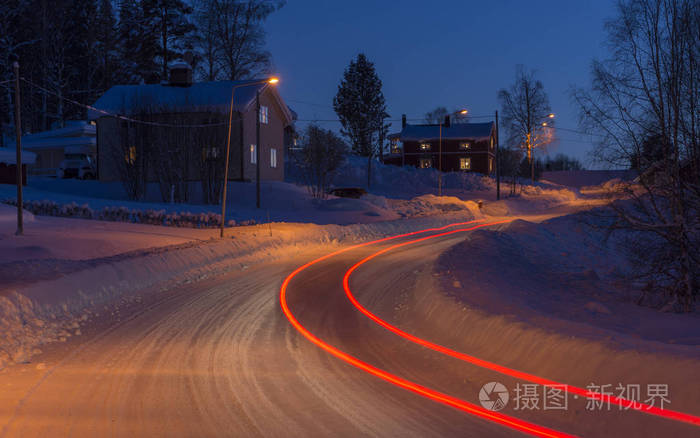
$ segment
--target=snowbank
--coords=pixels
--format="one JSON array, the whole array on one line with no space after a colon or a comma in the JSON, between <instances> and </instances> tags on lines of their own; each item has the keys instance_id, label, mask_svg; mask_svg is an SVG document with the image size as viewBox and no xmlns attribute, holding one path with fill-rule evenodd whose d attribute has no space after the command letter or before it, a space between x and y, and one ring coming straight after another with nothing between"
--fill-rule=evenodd
<instances>
[{"instance_id":1,"label":"snowbank","mask_svg":"<svg viewBox=\"0 0 700 438\"><path fill-rule=\"evenodd\" d=\"M40 218L56 221L93 224L100 227L103 244L124 247L121 239L130 236L128 228L136 227L132 234L143 233L141 240L155 246L85 260L79 258L83 249L95 251L95 241L78 240L71 247L77 254L70 260L49 257L53 253L60 253L60 249L51 246L52 237L59 237L62 232L59 226L53 235L43 235L39 240L47 245L43 259L24 259L0 266L0 275L8 279L8 272L28 273L28 277L18 277L9 285L4 281L0 293L0 368L11 362L27 362L43 343L63 340L79 332L81 324L98 314L116 312L122 303L140 303L147 295L184 283L197 281L234 270L243 270L256 263L264 263L323 247L324 251L336 246L474 218L471 212L462 212L407 220L346 226L278 223L236 228L225 240L203 240L210 230L178 229L129 224L50 218ZM65 246L65 240L56 239L56 246ZM172 243L182 233L179 240L185 243ZM169 230L162 236L157 235L163 230ZM69 233L73 238L79 234Z\"/></svg>"},{"instance_id":2,"label":"snowbank","mask_svg":"<svg viewBox=\"0 0 700 438\"><path fill-rule=\"evenodd\" d=\"M664 313L634 304L639 293L628 284L626 259L619 250L615 240L605 240L604 232L587 225L597 217L587 212L553 219L540 224L520 220L512 222L502 231L479 231L471 235L468 240L452 248L439 258L439 269L448 275L444 286L458 300L492 314L507 315L518 321L523 321L554 332L599 339L614 338L619 345L638 348L641 341L675 346L686 346L698 356L700 341L700 314L683 315ZM451 287L455 281L464 286L459 288Z\"/></svg>"}]
</instances>

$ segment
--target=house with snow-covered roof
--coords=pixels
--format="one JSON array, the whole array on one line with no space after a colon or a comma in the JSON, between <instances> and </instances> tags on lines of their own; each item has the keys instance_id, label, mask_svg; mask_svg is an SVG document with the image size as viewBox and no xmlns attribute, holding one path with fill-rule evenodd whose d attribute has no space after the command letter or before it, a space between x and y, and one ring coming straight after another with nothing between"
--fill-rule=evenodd
<instances>
[{"instance_id":1,"label":"house with snow-covered roof","mask_svg":"<svg viewBox=\"0 0 700 438\"><path fill-rule=\"evenodd\" d=\"M388 164L415 166L421 168L437 168L446 172L458 171L471 172L476 172L488 175L495 171L495 126L494 122L476 123L451 123L450 117L446 116L444 124L407 124L405 114L402 118L402 132L389 134L390 148L389 154L385 156L384 162Z\"/></svg>"},{"instance_id":2,"label":"house with snow-covered roof","mask_svg":"<svg viewBox=\"0 0 700 438\"><path fill-rule=\"evenodd\" d=\"M55 176L61 163L66 157L66 152L78 148L85 150L88 155L94 156L96 152L96 127L84 120L69 120L64 122L64 126L45 131L23 135L22 140L22 149L31 152L36 158L29 168L30 174ZM14 148L14 142L10 142L9 147Z\"/></svg>"},{"instance_id":3,"label":"house with snow-covered roof","mask_svg":"<svg viewBox=\"0 0 700 438\"><path fill-rule=\"evenodd\" d=\"M167 153L187 155L188 168L183 170L185 180L198 181L211 176L213 184L220 173L208 171L213 166L223 168L227 140L232 87L237 87L234 94L229 161L229 180L255 180L257 147L260 147L260 179L265 180L284 180L284 156L286 131L292 129L294 116L274 86L256 80L234 81L193 82L191 70L187 64L178 63L171 67L170 81L158 84L118 85L111 88L97 100L87 116L97 124L98 178L103 181L120 180L119 171L125 162L129 165L149 160L148 180L154 181L159 161L153 158L156 152L146 138L156 135L173 137L170 141L174 149ZM260 145L256 145L256 96L260 93ZM176 126L187 126L182 130Z\"/></svg>"}]
</instances>

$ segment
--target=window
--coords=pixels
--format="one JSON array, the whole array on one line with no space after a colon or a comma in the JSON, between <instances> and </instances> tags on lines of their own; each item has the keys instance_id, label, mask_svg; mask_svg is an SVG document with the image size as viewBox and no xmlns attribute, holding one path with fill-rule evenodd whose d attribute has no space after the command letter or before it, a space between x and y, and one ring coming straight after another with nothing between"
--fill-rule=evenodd
<instances>
[{"instance_id":1,"label":"window","mask_svg":"<svg viewBox=\"0 0 700 438\"><path fill-rule=\"evenodd\" d=\"M251 144L250 147L250 160L251 164L256 164L257 162L257 153L256 146L255 144Z\"/></svg>"},{"instance_id":2,"label":"window","mask_svg":"<svg viewBox=\"0 0 700 438\"><path fill-rule=\"evenodd\" d=\"M491 157L489 157L489 172L492 172L493 170L493 158Z\"/></svg>"},{"instance_id":3,"label":"window","mask_svg":"<svg viewBox=\"0 0 700 438\"><path fill-rule=\"evenodd\" d=\"M471 170L471 158L465 157L461 157L460 160L460 170Z\"/></svg>"},{"instance_id":4,"label":"window","mask_svg":"<svg viewBox=\"0 0 700 438\"><path fill-rule=\"evenodd\" d=\"M211 147L204 147L202 150L203 160L214 160L218 159L219 155L219 147L215 147L209 146Z\"/></svg>"},{"instance_id":5,"label":"window","mask_svg":"<svg viewBox=\"0 0 700 438\"><path fill-rule=\"evenodd\" d=\"M400 143L398 139L392 139L391 141L391 145L390 152L393 154L400 154L401 152L401 147Z\"/></svg>"},{"instance_id":6,"label":"window","mask_svg":"<svg viewBox=\"0 0 700 438\"><path fill-rule=\"evenodd\" d=\"M490 148L493 149L494 147L494 138L492 135L490 138Z\"/></svg>"},{"instance_id":7,"label":"window","mask_svg":"<svg viewBox=\"0 0 700 438\"><path fill-rule=\"evenodd\" d=\"M269 120L269 111L267 106L260 106L260 113L259 115L260 119L260 123L264 124L268 124Z\"/></svg>"},{"instance_id":8,"label":"window","mask_svg":"<svg viewBox=\"0 0 700 438\"><path fill-rule=\"evenodd\" d=\"M275 148L271 148L270 151L270 167L272 168L276 168L277 166L277 151Z\"/></svg>"},{"instance_id":9,"label":"window","mask_svg":"<svg viewBox=\"0 0 700 438\"><path fill-rule=\"evenodd\" d=\"M431 168L432 166L432 159L428 158L421 158L419 164L421 169L422 168Z\"/></svg>"},{"instance_id":10,"label":"window","mask_svg":"<svg viewBox=\"0 0 700 438\"><path fill-rule=\"evenodd\" d=\"M420 145L420 149L424 151L426 151L431 149L431 144L429 143L421 143Z\"/></svg>"},{"instance_id":11,"label":"window","mask_svg":"<svg viewBox=\"0 0 700 438\"><path fill-rule=\"evenodd\" d=\"M125 161L130 165L131 165L135 164L136 158L136 147L134 146L129 146L125 154Z\"/></svg>"},{"instance_id":12,"label":"window","mask_svg":"<svg viewBox=\"0 0 700 438\"><path fill-rule=\"evenodd\" d=\"M471 148L471 143L469 142L462 142L459 144L459 148L463 150L467 150Z\"/></svg>"}]
</instances>

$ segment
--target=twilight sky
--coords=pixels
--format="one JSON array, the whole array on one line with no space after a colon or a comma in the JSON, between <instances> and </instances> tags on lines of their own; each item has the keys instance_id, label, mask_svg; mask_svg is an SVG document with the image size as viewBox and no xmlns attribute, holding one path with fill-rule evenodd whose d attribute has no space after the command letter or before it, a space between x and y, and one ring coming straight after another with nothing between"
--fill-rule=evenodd
<instances>
[{"instance_id":1,"label":"twilight sky","mask_svg":"<svg viewBox=\"0 0 700 438\"><path fill-rule=\"evenodd\" d=\"M570 85L589 86L591 59L606 57L604 21L614 14L614 0L559 1L523 0L460 1L310 0L288 0L287 5L270 17L267 23L268 47L272 54L275 70L281 79L280 90L287 103L297 112L301 120L324 120L337 118L331 106L337 86L350 59L362 51L373 61L382 81L389 114L398 120L404 112L409 118L422 118L424 113L439 105L454 109L465 107L474 115L492 114L498 108L497 91L513 83L516 63L535 70L547 91L559 128L578 129L577 112L568 95ZM558 131L559 142L549 153L562 152L579 158L587 165L591 143L588 137L565 131ZM319 122L325 127L339 129L338 122ZM474 118L474 122L492 119Z\"/></svg>"}]
</instances>

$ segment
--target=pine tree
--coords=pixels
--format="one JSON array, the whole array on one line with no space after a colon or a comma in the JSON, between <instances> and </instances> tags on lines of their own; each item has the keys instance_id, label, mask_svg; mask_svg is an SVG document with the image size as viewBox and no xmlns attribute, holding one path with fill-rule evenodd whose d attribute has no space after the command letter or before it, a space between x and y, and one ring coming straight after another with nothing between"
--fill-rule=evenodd
<instances>
[{"instance_id":1,"label":"pine tree","mask_svg":"<svg viewBox=\"0 0 700 438\"><path fill-rule=\"evenodd\" d=\"M368 167L367 174L369 187L371 183L371 162L379 150L388 130L388 125L383 122L389 116L386 112L386 105L382 90L382 83L378 76L372 63L361 52L356 59L351 61L338 88L338 91L333 101L333 105L342 125L341 133L349 139L354 153L368 158Z\"/></svg>"},{"instance_id":2,"label":"pine tree","mask_svg":"<svg viewBox=\"0 0 700 438\"><path fill-rule=\"evenodd\" d=\"M97 79L97 87L102 91L109 89L115 82L115 73L117 58L117 24L112 3L112 0L100 0L95 21L95 32L97 43L96 51Z\"/></svg>"},{"instance_id":3,"label":"pine tree","mask_svg":"<svg viewBox=\"0 0 700 438\"><path fill-rule=\"evenodd\" d=\"M142 39L141 25L142 21L141 4L136 0L122 0L119 4L119 19L117 28L118 42L117 51L120 64L115 75L117 82L128 84L137 84L143 82L151 66L148 63L149 51L144 55L144 47L147 46Z\"/></svg>"},{"instance_id":4,"label":"pine tree","mask_svg":"<svg viewBox=\"0 0 700 438\"><path fill-rule=\"evenodd\" d=\"M160 80L168 80L168 63L182 55L179 51L185 47L187 38L194 28L187 17L192 13L192 8L182 0L142 0L143 18L143 27L147 34L154 36L155 57L160 65Z\"/></svg>"}]
</instances>

